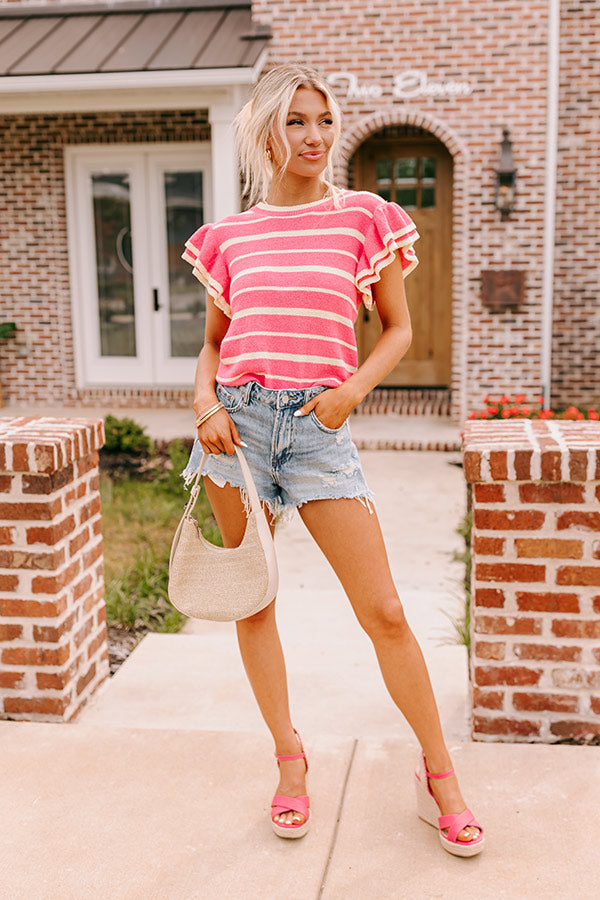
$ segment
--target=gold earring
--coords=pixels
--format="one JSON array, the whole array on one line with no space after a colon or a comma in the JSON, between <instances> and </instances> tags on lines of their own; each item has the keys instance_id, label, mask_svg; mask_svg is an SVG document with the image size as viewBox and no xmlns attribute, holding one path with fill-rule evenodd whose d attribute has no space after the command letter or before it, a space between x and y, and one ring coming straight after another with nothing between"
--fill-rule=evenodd
<instances>
[{"instance_id":1,"label":"gold earring","mask_svg":"<svg viewBox=\"0 0 600 900\"><path fill-rule=\"evenodd\" d=\"M272 156L270 148L266 148L265 153L266 158L269 160L271 160Z\"/></svg>"}]
</instances>

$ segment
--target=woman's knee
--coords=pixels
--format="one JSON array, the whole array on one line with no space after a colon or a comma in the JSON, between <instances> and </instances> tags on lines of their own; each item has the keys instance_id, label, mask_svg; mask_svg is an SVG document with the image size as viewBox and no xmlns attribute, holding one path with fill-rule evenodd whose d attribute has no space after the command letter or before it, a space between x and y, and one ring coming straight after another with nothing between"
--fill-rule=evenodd
<instances>
[{"instance_id":1,"label":"woman's knee","mask_svg":"<svg viewBox=\"0 0 600 900\"><path fill-rule=\"evenodd\" d=\"M383 639L397 639L403 637L410 632L402 605L396 594L388 597L381 598L360 616L359 621L365 631L372 640Z\"/></svg>"}]
</instances>

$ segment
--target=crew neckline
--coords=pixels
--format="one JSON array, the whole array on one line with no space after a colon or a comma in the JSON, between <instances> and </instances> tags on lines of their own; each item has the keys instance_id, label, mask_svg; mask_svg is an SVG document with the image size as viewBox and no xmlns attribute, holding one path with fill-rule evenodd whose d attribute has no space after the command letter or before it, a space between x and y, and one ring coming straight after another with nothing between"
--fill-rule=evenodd
<instances>
[{"instance_id":1,"label":"crew neckline","mask_svg":"<svg viewBox=\"0 0 600 900\"><path fill-rule=\"evenodd\" d=\"M326 196L317 200L306 203L294 205L276 205L268 203L265 201L260 201L255 205L261 209L272 211L284 212L304 209L316 206L333 200L333 195L329 192ZM331 186L328 182L328 187L331 188Z\"/></svg>"}]
</instances>

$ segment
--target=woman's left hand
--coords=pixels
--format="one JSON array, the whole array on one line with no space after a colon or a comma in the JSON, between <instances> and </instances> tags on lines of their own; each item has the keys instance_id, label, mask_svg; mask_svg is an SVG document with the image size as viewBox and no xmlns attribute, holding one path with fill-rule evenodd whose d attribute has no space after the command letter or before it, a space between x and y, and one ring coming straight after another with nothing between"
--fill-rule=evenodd
<instances>
[{"instance_id":1,"label":"woman's left hand","mask_svg":"<svg viewBox=\"0 0 600 900\"><path fill-rule=\"evenodd\" d=\"M313 410L321 423L327 428L336 429L342 426L357 402L343 390L344 385L338 387L326 389L307 402L307 403L294 413L295 416L305 416Z\"/></svg>"}]
</instances>

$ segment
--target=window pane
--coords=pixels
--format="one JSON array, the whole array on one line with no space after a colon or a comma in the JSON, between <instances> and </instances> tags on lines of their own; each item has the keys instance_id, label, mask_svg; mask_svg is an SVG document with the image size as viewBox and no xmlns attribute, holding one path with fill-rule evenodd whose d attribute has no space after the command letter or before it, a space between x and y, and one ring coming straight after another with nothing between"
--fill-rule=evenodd
<instances>
[{"instance_id":1,"label":"window pane","mask_svg":"<svg viewBox=\"0 0 600 900\"><path fill-rule=\"evenodd\" d=\"M134 295L133 290L133 269L131 237L130 198L129 178L127 174L92 175L92 188L100 332L101 356L136 356Z\"/></svg>"},{"instance_id":2,"label":"window pane","mask_svg":"<svg viewBox=\"0 0 600 900\"><path fill-rule=\"evenodd\" d=\"M436 158L424 158L421 160L422 164L422 179L435 179L436 175Z\"/></svg>"},{"instance_id":3,"label":"window pane","mask_svg":"<svg viewBox=\"0 0 600 900\"><path fill-rule=\"evenodd\" d=\"M416 187L398 187L396 190L396 202L406 209L415 209L417 204L417 191Z\"/></svg>"},{"instance_id":4,"label":"window pane","mask_svg":"<svg viewBox=\"0 0 600 900\"><path fill-rule=\"evenodd\" d=\"M376 167L376 178L378 183L384 181L382 182L391 181L392 167L391 160L387 160L377 160Z\"/></svg>"},{"instance_id":5,"label":"window pane","mask_svg":"<svg viewBox=\"0 0 600 900\"><path fill-rule=\"evenodd\" d=\"M405 179L416 180L417 174L417 158L408 158L404 159L395 159L394 178L396 181Z\"/></svg>"},{"instance_id":6,"label":"window pane","mask_svg":"<svg viewBox=\"0 0 600 900\"><path fill-rule=\"evenodd\" d=\"M427 186L423 185L421 189L421 207L426 208L430 208L435 206L435 186Z\"/></svg>"},{"instance_id":7,"label":"window pane","mask_svg":"<svg viewBox=\"0 0 600 900\"><path fill-rule=\"evenodd\" d=\"M386 201L390 201L391 193L390 188L384 188L378 187L377 193Z\"/></svg>"},{"instance_id":8,"label":"window pane","mask_svg":"<svg viewBox=\"0 0 600 900\"><path fill-rule=\"evenodd\" d=\"M203 224L203 198L202 171L182 172L164 172L165 206L166 210L169 296L170 350L172 357L197 357L203 342L206 305L206 291L190 274L189 264L181 259L184 243L194 231Z\"/></svg>"}]
</instances>

